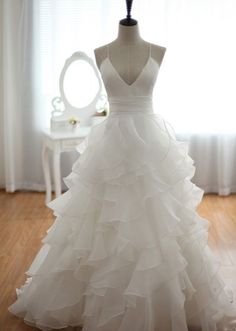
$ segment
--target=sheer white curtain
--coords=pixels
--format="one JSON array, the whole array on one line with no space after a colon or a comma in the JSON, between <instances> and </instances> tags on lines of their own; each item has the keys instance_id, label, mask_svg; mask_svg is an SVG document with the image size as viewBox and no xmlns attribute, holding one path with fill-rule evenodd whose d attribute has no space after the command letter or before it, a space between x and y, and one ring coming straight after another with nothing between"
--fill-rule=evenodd
<instances>
[{"instance_id":1,"label":"sheer white curtain","mask_svg":"<svg viewBox=\"0 0 236 331\"><path fill-rule=\"evenodd\" d=\"M1 4L2 8L1 14L2 56L2 79L3 85L1 104L1 116L2 120L1 125L3 142L0 159L4 162L4 170L5 186L8 191L13 191L20 188L26 188L28 179L27 172L34 172L30 168L29 164L34 159L33 150L29 151L30 145L35 141L37 134L33 129L33 122L32 120L34 115L31 109L32 90L30 76L32 65L32 58L31 54L32 46L32 37L31 33L32 29L31 7L30 3L23 0L16 1L12 0L6 1L3 0ZM35 169L37 177L37 166Z\"/></svg>"},{"instance_id":2,"label":"sheer white curtain","mask_svg":"<svg viewBox=\"0 0 236 331\"><path fill-rule=\"evenodd\" d=\"M235 154L236 140L235 117L234 113L235 105L234 91L236 72L236 47L234 40L236 5L235 0L145 0L134 0L132 14L138 20L143 38L168 48L156 85L154 97L157 112L170 122L176 131L177 138L190 141L189 153L194 158L197 169L193 181L207 192L211 191L226 194L236 191ZM4 153L0 150L0 159L5 165L5 186L8 191L19 189L44 189L44 184L41 165L41 157L42 129L50 124L51 98L58 94L58 77L65 60L76 50L84 50L93 57L93 49L112 40L116 37L119 20L125 16L125 1L115 0L35 0L2 0L4 19L1 24L3 29L4 97ZM75 154L63 156L63 176L69 173L72 163L79 154Z\"/></svg>"},{"instance_id":3,"label":"sheer white curtain","mask_svg":"<svg viewBox=\"0 0 236 331\"><path fill-rule=\"evenodd\" d=\"M165 61L159 83L158 98L158 108L174 127L179 139L188 140L190 144L190 153L196 164L196 172L193 180L207 192L217 192L223 196L236 191L236 115L235 111L236 107L235 89L236 83L236 45L234 41L235 37L236 25L235 17L236 13L236 3L232 0L223 1L219 0L203 0L197 1L187 0L182 2L182 6L178 16L179 20L178 24L172 20L169 24L168 46L169 51Z\"/></svg>"},{"instance_id":4,"label":"sheer white curtain","mask_svg":"<svg viewBox=\"0 0 236 331\"><path fill-rule=\"evenodd\" d=\"M3 89L3 85L2 68L3 70L2 63L2 27L0 24L0 188L4 186L4 169L3 150L4 145L3 136L3 93L2 95ZM3 16L3 5L2 0L0 0L0 22L2 22Z\"/></svg>"}]
</instances>

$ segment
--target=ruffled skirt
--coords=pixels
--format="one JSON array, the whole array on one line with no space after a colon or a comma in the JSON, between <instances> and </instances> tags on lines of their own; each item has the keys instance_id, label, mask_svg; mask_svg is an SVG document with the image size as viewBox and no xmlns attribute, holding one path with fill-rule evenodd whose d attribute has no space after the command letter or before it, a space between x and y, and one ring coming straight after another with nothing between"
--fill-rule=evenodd
<instances>
[{"instance_id":1,"label":"ruffled skirt","mask_svg":"<svg viewBox=\"0 0 236 331\"><path fill-rule=\"evenodd\" d=\"M65 180L69 190L48 204L57 217L42 241L43 245L26 274L28 277L26 282L17 292L18 298L9 308L10 312L24 319L25 323L35 326L43 330L60 329L70 326L83 326L83 331L186 331L198 326L201 331L227 330L222 323L224 315L236 317L236 304L231 293L226 287L219 274L220 261L214 255L207 244L209 222L198 215L195 209L203 197L203 191L190 181L196 171L193 161L188 154L188 143L177 141L173 130L161 116L153 113L144 114L116 113L110 114L106 120L92 128L91 133L79 147L80 156L73 166L72 172Z\"/></svg>"}]
</instances>

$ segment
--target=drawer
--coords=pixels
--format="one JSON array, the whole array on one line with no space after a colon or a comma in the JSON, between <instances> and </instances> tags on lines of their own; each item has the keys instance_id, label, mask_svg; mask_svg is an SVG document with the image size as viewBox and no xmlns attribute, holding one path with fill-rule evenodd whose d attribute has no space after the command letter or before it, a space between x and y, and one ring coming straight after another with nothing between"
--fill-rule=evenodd
<instances>
[{"instance_id":1,"label":"drawer","mask_svg":"<svg viewBox=\"0 0 236 331\"><path fill-rule=\"evenodd\" d=\"M61 144L62 150L72 149L75 149L84 139L79 138L81 139L71 139L62 141L62 146Z\"/></svg>"}]
</instances>

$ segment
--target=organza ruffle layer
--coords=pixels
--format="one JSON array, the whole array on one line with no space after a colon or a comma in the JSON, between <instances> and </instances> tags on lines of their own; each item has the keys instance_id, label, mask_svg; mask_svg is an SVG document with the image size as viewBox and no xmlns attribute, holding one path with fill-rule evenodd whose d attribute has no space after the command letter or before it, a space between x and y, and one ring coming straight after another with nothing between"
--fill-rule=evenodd
<instances>
[{"instance_id":1,"label":"organza ruffle layer","mask_svg":"<svg viewBox=\"0 0 236 331\"><path fill-rule=\"evenodd\" d=\"M222 315L236 316L236 307L232 297L219 275L220 261L214 256L207 243L209 222L198 215L195 209L202 199L203 191L190 181L196 169L188 153L188 144L176 140L174 133L165 121L159 115L153 114L117 116L111 113L106 120L92 128L90 135L78 148L81 154L74 166L71 173L65 180L69 190L49 204L57 218L42 241L43 245L26 274L30 277L17 293L19 299L8 309L14 314L24 319L26 323L44 330L57 329L73 326L83 325L83 331L187 331L190 326L199 326L202 331L223 331Z\"/></svg>"}]
</instances>

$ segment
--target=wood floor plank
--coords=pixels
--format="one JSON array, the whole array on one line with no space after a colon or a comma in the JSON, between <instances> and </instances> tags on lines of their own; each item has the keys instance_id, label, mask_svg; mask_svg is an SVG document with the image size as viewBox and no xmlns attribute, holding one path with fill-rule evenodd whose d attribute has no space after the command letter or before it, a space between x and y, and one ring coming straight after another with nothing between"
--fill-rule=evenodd
<instances>
[{"instance_id":1,"label":"wood floor plank","mask_svg":"<svg viewBox=\"0 0 236 331\"><path fill-rule=\"evenodd\" d=\"M7 309L11 303L15 301L16 297L15 288L21 286L24 282L26 278L25 273L28 269L38 251L42 245L41 241L46 234L46 230L53 224L54 218L51 210L44 205L45 197L44 193L17 192L9 194L0 190L0 331L27 331L38 330L25 324L22 320L9 313ZM230 280L236 275L234 269L236 266L236 194L225 197L221 197L214 194L206 194L197 209L200 216L207 219L210 223L209 234L209 245L222 261L225 267L224 271L225 277Z\"/></svg>"}]
</instances>

